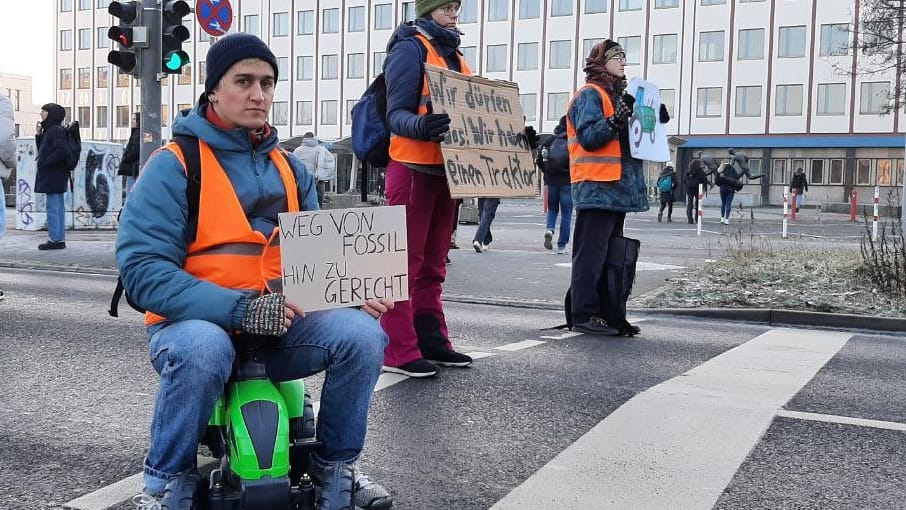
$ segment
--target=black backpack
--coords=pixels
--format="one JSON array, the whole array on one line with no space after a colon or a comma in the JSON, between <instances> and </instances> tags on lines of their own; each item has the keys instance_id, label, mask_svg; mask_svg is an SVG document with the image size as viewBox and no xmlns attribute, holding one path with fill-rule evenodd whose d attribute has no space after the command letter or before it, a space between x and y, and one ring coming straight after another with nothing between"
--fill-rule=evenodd
<instances>
[{"instance_id":1,"label":"black backpack","mask_svg":"<svg viewBox=\"0 0 906 510\"><path fill-rule=\"evenodd\" d=\"M66 153L65 166L68 171L73 171L78 165L81 153L81 148L80 127L78 121L74 121L64 128L65 135Z\"/></svg>"},{"instance_id":2,"label":"black backpack","mask_svg":"<svg viewBox=\"0 0 906 510\"><path fill-rule=\"evenodd\" d=\"M562 174L569 175L570 163L567 140L566 136L559 136L555 135L548 149L548 159L545 171L551 174Z\"/></svg>"},{"instance_id":3,"label":"black backpack","mask_svg":"<svg viewBox=\"0 0 906 510\"><path fill-rule=\"evenodd\" d=\"M188 215L187 232L187 242L191 243L196 239L200 198L201 170L200 154L197 137L177 135L170 140L180 148L186 165L187 182L186 193ZM121 277L118 276L108 312L111 317L118 317L118 306L120 300L124 295L129 306L138 312L144 314L146 310L134 302L125 290ZM297 184L296 189L300 206L303 204L302 196L300 188ZM281 149L280 153L286 158L287 154Z\"/></svg>"}]
</instances>

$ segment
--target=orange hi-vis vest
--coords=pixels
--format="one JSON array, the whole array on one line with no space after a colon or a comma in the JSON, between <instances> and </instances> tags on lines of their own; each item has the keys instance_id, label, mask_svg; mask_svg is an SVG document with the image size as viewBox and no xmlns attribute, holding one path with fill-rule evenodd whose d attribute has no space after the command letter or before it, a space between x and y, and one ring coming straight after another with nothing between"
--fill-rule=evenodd
<instances>
[{"instance_id":1,"label":"orange hi-vis vest","mask_svg":"<svg viewBox=\"0 0 906 510\"><path fill-rule=\"evenodd\" d=\"M568 148L570 159L570 174L572 183L591 181L602 182L619 181L621 177L622 166L619 136L615 137L603 146L593 151L585 150L578 141L576 130L571 118L567 112L567 124ZM577 91L571 100L567 111L571 110L574 101L584 89L590 87L596 90L601 97L604 118L606 119L613 115L615 111L608 94L598 85L588 83Z\"/></svg>"},{"instance_id":2,"label":"orange hi-vis vest","mask_svg":"<svg viewBox=\"0 0 906 510\"><path fill-rule=\"evenodd\" d=\"M266 289L273 289L282 287L282 270L279 240L279 228L275 227L269 239L251 227L229 178L207 144L199 139L200 172L201 176L196 238L189 244L183 270L200 279L228 288L263 293ZM279 172L285 188L289 212L298 212L300 208L295 177L286 157L280 153L280 149L274 148L268 156ZM161 149L172 151L186 169L185 159L178 145L172 141ZM146 327L167 319L161 316L147 311L144 319Z\"/></svg>"},{"instance_id":3,"label":"orange hi-vis vest","mask_svg":"<svg viewBox=\"0 0 906 510\"><path fill-rule=\"evenodd\" d=\"M389 152L390 157L393 161L425 165L442 165L443 161L440 143L432 141L424 141L406 137L391 133ZM448 68L444 59L435 49L428 38L421 34L415 34L427 50L427 56L426 63L439 67ZM428 112L428 103L430 99L430 92L427 77L423 77L423 84L417 114L424 117ZM471 71L463 57L457 53L460 65L461 73L468 76L472 75Z\"/></svg>"}]
</instances>

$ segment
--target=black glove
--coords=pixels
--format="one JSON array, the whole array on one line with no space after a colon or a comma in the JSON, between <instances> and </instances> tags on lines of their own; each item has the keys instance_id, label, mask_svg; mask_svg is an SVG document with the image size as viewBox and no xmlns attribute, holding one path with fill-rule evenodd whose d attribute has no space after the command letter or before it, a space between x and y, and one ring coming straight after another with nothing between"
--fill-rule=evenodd
<instances>
[{"instance_id":1,"label":"black glove","mask_svg":"<svg viewBox=\"0 0 906 510\"><path fill-rule=\"evenodd\" d=\"M533 126L526 125L523 133L527 140L529 145L532 150L536 149L540 144L540 137L537 133Z\"/></svg>"},{"instance_id":2,"label":"black glove","mask_svg":"<svg viewBox=\"0 0 906 510\"><path fill-rule=\"evenodd\" d=\"M448 114L437 114L432 113L422 116L419 120L419 125L418 129L421 135L420 138L424 141L432 141L439 142L443 140L448 130L451 120Z\"/></svg>"},{"instance_id":3,"label":"black glove","mask_svg":"<svg viewBox=\"0 0 906 510\"><path fill-rule=\"evenodd\" d=\"M626 122L632 116L635 101L634 97L628 94L624 94L616 101L615 112L609 119L611 124L618 129L622 129Z\"/></svg>"},{"instance_id":4,"label":"black glove","mask_svg":"<svg viewBox=\"0 0 906 510\"><path fill-rule=\"evenodd\" d=\"M275 336L282 336L286 331L286 325L285 296L281 294L266 294L250 301L241 325L243 331L252 335Z\"/></svg>"},{"instance_id":5,"label":"black glove","mask_svg":"<svg viewBox=\"0 0 906 510\"><path fill-rule=\"evenodd\" d=\"M659 121L664 124L668 123L670 119L670 116L666 106L662 103L661 102L659 113Z\"/></svg>"}]
</instances>

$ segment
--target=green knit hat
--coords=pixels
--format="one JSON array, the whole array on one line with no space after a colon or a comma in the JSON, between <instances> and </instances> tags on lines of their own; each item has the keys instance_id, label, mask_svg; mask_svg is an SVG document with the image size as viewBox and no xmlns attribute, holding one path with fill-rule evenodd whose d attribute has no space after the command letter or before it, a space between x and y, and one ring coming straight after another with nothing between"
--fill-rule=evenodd
<instances>
[{"instance_id":1,"label":"green knit hat","mask_svg":"<svg viewBox=\"0 0 906 510\"><path fill-rule=\"evenodd\" d=\"M451 0L416 0L416 17L424 17L429 15L434 10L451 2ZM461 1L453 0L456 3L461 5Z\"/></svg>"}]
</instances>

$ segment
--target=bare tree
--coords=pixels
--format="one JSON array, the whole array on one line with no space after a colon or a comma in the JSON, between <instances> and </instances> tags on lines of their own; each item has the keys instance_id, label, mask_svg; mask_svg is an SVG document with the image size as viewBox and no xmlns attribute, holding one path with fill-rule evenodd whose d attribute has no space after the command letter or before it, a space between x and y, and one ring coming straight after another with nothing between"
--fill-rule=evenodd
<instances>
[{"instance_id":1,"label":"bare tree","mask_svg":"<svg viewBox=\"0 0 906 510\"><path fill-rule=\"evenodd\" d=\"M902 78L906 73L906 64L903 51L906 40L904 36L904 22L906 22L906 0L858 0L858 19L854 29L856 33L852 39L855 51L861 52L865 58L859 59L860 63L857 69L852 70L857 74L864 76L878 75L895 76L893 87L889 90L889 102L883 113L894 112L906 104L906 88L902 82Z\"/></svg>"}]
</instances>

